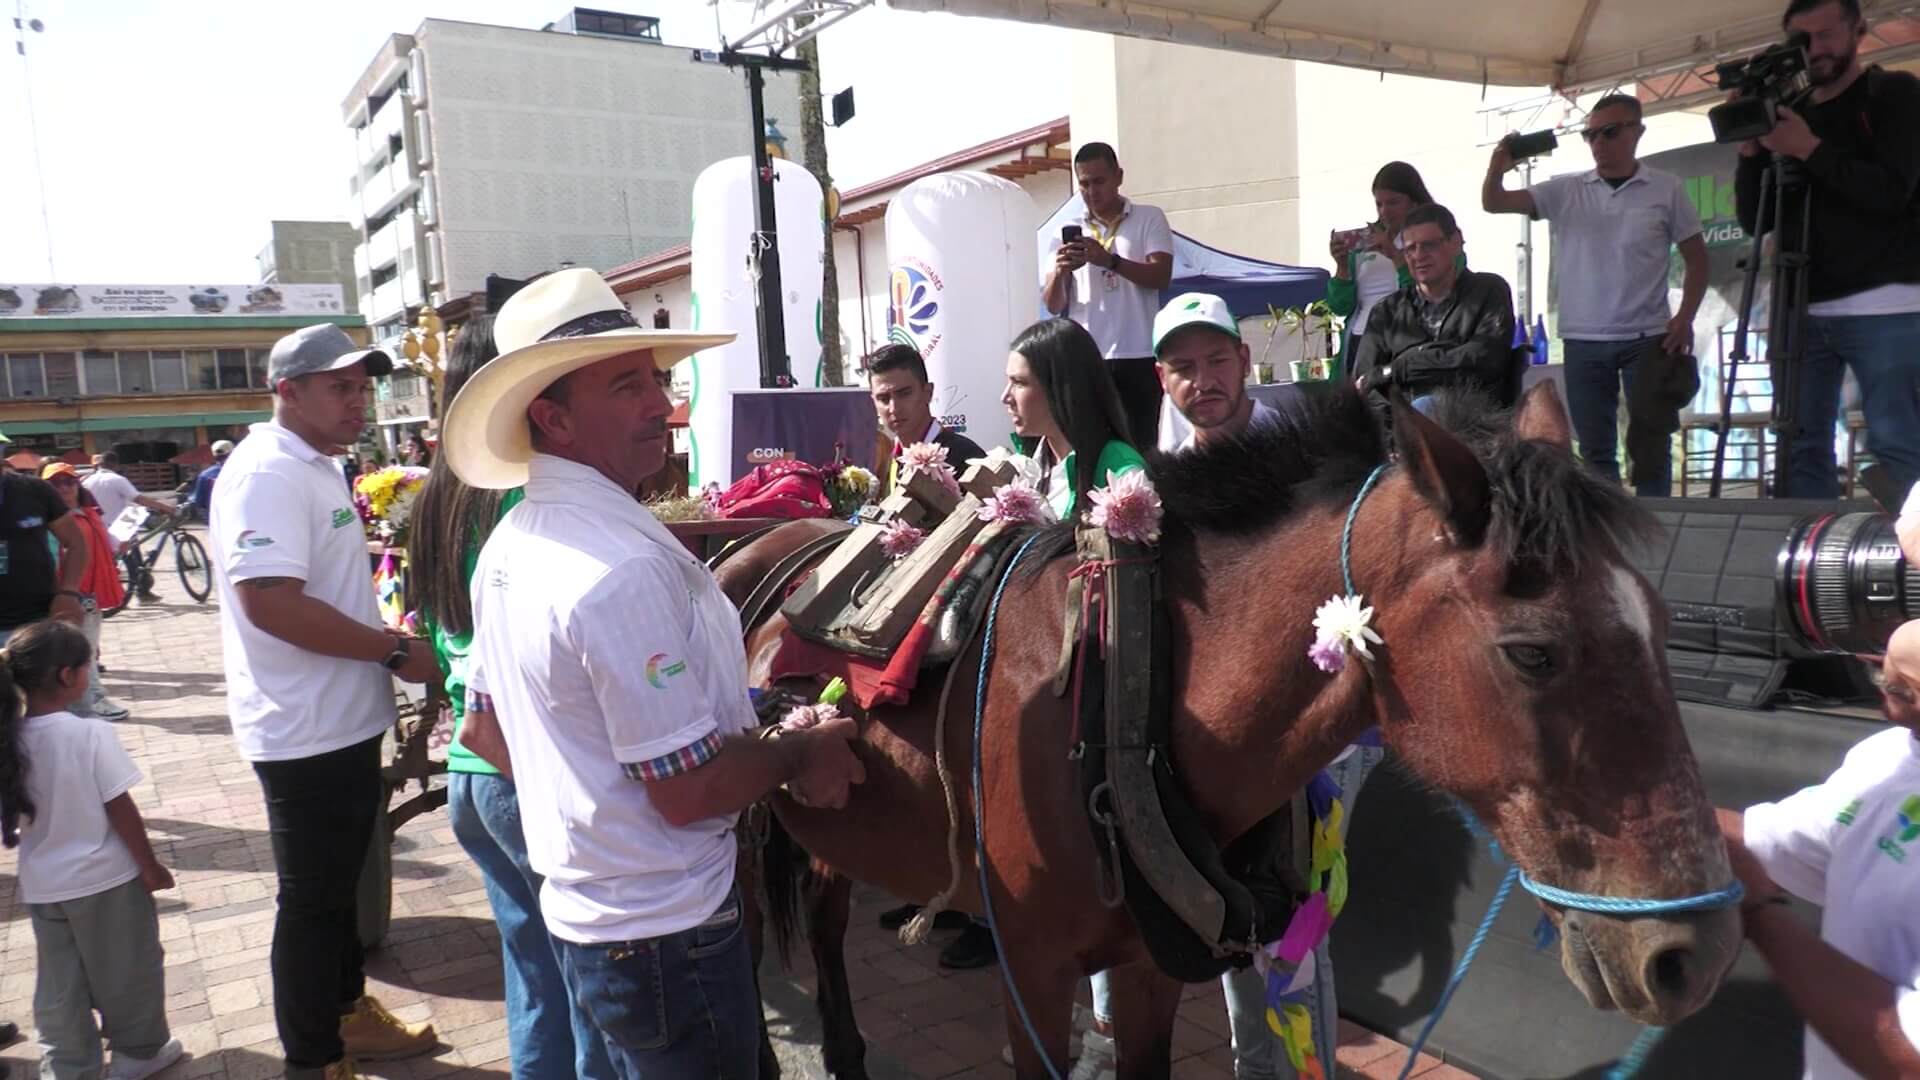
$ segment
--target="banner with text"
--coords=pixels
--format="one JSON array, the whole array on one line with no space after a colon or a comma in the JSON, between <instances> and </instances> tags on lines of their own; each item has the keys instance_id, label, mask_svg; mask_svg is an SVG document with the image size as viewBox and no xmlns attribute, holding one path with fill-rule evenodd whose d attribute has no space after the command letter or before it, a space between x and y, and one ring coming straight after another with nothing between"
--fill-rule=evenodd
<instances>
[{"instance_id":1,"label":"banner with text","mask_svg":"<svg viewBox=\"0 0 1920 1080\"><path fill-rule=\"evenodd\" d=\"M209 285L77 285L0 283L0 318L65 318L195 316L199 317L334 316L349 314L340 284Z\"/></svg>"},{"instance_id":2,"label":"banner with text","mask_svg":"<svg viewBox=\"0 0 1920 1080\"><path fill-rule=\"evenodd\" d=\"M825 467L839 457L867 468L875 467L877 423L873 402L864 388L736 390L732 392L732 479L740 479L758 465L785 458Z\"/></svg>"}]
</instances>

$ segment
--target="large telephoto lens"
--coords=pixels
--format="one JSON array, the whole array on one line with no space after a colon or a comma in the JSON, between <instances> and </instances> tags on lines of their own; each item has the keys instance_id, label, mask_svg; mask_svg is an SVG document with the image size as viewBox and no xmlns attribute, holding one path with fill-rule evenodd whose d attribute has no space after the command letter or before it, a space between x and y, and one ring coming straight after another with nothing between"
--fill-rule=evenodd
<instances>
[{"instance_id":1,"label":"large telephoto lens","mask_svg":"<svg viewBox=\"0 0 1920 1080\"><path fill-rule=\"evenodd\" d=\"M1821 515L1800 520L1789 533L1778 555L1776 577L1781 607L1799 644L1820 652L1880 656L1895 629L1904 622L1920 617L1920 567L1909 565L1901 553L1892 518L1884 514L1859 512Z\"/></svg>"}]
</instances>

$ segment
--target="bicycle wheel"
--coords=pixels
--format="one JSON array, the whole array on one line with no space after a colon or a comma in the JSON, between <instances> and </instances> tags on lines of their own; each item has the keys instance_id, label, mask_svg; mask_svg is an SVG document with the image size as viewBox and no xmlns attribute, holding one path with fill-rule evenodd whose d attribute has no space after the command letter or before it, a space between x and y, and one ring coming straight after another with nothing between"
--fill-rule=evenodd
<instances>
[{"instance_id":1,"label":"bicycle wheel","mask_svg":"<svg viewBox=\"0 0 1920 1080\"><path fill-rule=\"evenodd\" d=\"M127 554L123 553L116 561L118 573L122 588L121 597L118 603L112 606L101 606L99 613L104 618L111 618L126 608L131 601L135 590L133 568Z\"/></svg>"},{"instance_id":2,"label":"bicycle wheel","mask_svg":"<svg viewBox=\"0 0 1920 1080\"><path fill-rule=\"evenodd\" d=\"M174 535L176 567L184 588L195 601L205 603L212 589L212 581L210 563L206 550L198 538L188 533L179 532Z\"/></svg>"}]
</instances>

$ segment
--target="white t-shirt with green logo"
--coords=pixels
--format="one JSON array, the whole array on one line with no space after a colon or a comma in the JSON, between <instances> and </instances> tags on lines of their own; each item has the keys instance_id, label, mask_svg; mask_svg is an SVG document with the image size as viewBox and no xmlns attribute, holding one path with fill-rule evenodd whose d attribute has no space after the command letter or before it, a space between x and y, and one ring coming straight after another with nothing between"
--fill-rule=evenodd
<instances>
[{"instance_id":1,"label":"white t-shirt with green logo","mask_svg":"<svg viewBox=\"0 0 1920 1080\"><path fill-rule=\"evenodd\" d=\"M1820 937L1830 945L1895 985L1900 1026L1909 1041L1920 1047L1920 763L1920 743L1905 729L1893 728L1859 742L1829 779L1777 802L1752 806L1744 814L1745 842L1776 883L1804 899L1823 906ZM1816 1080L1857 1076L1810 1027L1805 1040L1805 1077Z\"/></svg>"},{"instance_id":2,"label":"white t-shirt with green logo","mask_svg":"<svg viewBox=\"0 0 1920 1080\"><path fill-rule=\"evenodd\" d=\"M382 627L365 536L344 477L331 458L279 424L256 423L228 458L212 501L208 539L219 597L229 714L241 757L253 762L300 759L342 749L382 734L396 718L392 675L379 664L322 655L299 648L256 627L243 613L234 591L235 582L272 577L299 579L307 595L370 627Z\"/></svg>"}]
</instances>

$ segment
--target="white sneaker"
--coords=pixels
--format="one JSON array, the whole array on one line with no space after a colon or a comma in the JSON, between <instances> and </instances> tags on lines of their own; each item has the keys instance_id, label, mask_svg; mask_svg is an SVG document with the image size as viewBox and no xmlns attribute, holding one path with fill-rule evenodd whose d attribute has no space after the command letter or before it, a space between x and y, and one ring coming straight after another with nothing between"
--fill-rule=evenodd
<instances>
[{"instance_id":1,"label":"white sneaker","mask_svg":"<svg viewBox=\"0 0 1920 1080\"><path fill-rule=\"evenodd\" d=\"M1089 1030L1083 1038L1083 1047L1068 1080L1116 1080L1117 1060L1114 1039Z\"/></svg>"},{"instance_id":2,"label":"white sneaker","mask_svg":"<svg viewBox=\"0 0 1920 1080\"><path fill-rule=\"evenodd\" d=\"M1070 1034L1069 1058L1078 1058L1082 1049L1082 1033L1093 1029L1093 1017L1090 1009L1077 1003L1073 1007L1073 1027ZM1001 1059L1006 1066L1013 1067L1015 1063L1011 1045L1003 1045Z\"/></svg>"},{"instance_id":3,"label":"white sneaker","mask_svg":"<svg viewBox=\"0 0 1920 1080\"><path fill-rule=\"evenodd\" d=\"M163 1045L156 1054L148 1058L139 1058L116 1051L105 1075L107 1080L146 1080L180 1060L185 1049L179 1039L173 1038Z\"/></svg>"}]
</instances>

